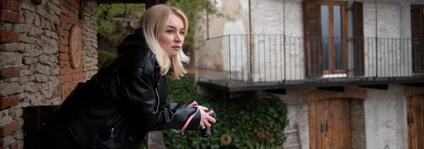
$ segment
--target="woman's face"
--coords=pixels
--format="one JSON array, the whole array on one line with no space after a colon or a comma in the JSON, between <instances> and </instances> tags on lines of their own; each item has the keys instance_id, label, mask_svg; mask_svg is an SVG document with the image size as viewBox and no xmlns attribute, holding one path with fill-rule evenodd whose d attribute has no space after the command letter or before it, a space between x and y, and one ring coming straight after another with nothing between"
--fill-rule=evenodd
<instances>
[{"instance_id":1,"label":"woman's face","mask_svg":"<svg viewBox=\"0 0 424 149\"><path fill-rule=\"evenodd\" d=\"M162 48L167 52L169 56L173 56L178 54L182 47L182 45L184 41L185 30L183 22L181 18L174 14L171 14L168 20L168 22L164 32L159 36L159 43Z\"/></svg>"}]
</instances>

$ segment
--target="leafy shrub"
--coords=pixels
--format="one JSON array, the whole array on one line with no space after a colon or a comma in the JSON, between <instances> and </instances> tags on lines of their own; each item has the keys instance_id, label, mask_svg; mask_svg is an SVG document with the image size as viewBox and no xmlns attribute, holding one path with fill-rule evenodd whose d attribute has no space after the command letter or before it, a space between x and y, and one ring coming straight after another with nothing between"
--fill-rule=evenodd
<instances>
[{"instance_id":1,"label":"leafy shrub","mask_svg":"<svg viewBox=\"0 0 424 149\"><path fill-rule=\"evenodd\" d=\"M201 105L203 105L209 108L213 108L217 116L217 123L212 126L213 135L206 138L202 138L199 131L187 131L183 134L178 134L174 132L167 130L164 131L164 140L167 147L177 148L209 148L213 149L222 148L276 148L281 145L285 141L285 137L283 133L285 127L288 123L287 116L286 105L277 99L276 98L262 99L255 99L254 97L236 100L226 99L209 99L203 95L197 93L192 75L187 75L179 80L172 80L168 81L169 85L169 93L168 102L190 103L195 100ZM230 136L232 141L229 145L223 145L220 140L222 135L226 135Z\"/></svg>"},{"instance_id":2,"label":"leafy shrub","mask_svg":"<svg viewBox=\"0 0 424 149\"><path fill-rule=\"evenodd\" d=\"M99 70L113 61L116 57L114 54L101 50L98 50L98 66Z\"/></svg>"}]
</instances>

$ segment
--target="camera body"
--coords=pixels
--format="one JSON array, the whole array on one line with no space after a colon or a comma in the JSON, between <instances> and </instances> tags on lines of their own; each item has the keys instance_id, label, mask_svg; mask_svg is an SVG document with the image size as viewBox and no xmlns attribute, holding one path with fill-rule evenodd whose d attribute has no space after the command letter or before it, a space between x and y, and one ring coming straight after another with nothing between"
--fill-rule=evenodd
<instances>
[{"instance_id":1,"label":"camera body","mask_svg":"<svg viewBox=\"0 0 424 149\"><path fill-rule=\"evenodd\" d=\"M202 137L208 137L212 135L212 132L210 127L206 127L205 129L200 129L200 130ZM206 111L204 111L210 115L208 116L210 116L216 119L216 115L211 107L210 109L209 109Z\"/></svg>"}]
</instances>

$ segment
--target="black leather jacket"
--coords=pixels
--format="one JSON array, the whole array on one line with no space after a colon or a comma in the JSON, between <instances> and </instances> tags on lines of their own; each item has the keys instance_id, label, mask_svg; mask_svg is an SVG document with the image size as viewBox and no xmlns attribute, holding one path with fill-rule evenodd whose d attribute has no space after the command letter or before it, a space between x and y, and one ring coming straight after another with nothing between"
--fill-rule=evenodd
<instances>
[{"instance_id":1,"label":"black leather jacket","mask_svg":"<svg viewBox=\"0 0 424 149\"><path fill-rule=\"evenodd\" d=\"M64 126L70 133L79 145L85 148L139 148L142 139L147 131L151 130L174 129L181 129L189 117L196 112L197 107L191 108L186 108L186 104L171 103L167 103L168 88L166 78L160 74L160 68L156 61L155 55L151 52L145 41L142 30L138 29L135 33L129 36L118 46L119 56L111 65L100 71L88 81L85 83L80 83L62 105L58 115L52 124L58 126ZM193 119L188 125L187 130L191 130L198 129L200 121L200 112L197 112Z\"/></svg>"}]
</instances>

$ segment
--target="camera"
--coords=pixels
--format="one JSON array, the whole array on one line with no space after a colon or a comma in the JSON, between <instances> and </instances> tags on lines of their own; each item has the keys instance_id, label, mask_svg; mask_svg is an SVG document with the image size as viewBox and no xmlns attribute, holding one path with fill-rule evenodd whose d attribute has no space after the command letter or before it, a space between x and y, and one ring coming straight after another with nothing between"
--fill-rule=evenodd
<instances>
[{"instance_id":1,"label":"camera","mask_svg":"<svg viewBox=\"0 0 424 149\"><path fill-rule=\"evenodd\" d=\"M208 137L212 135L212 132L210 127L206 127L205 129L200 129L201 135L204 137ZM211 109L209 109L206 111L205 112L210 116L216 119L216 115L213 110L214 109L209 108Z\"/></svg>"}]
</instances>

